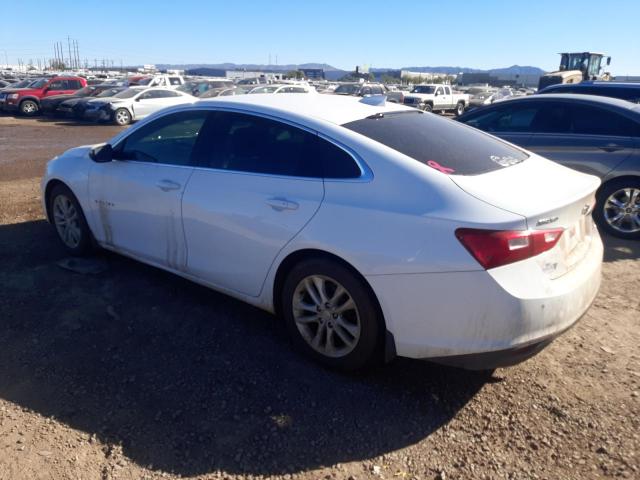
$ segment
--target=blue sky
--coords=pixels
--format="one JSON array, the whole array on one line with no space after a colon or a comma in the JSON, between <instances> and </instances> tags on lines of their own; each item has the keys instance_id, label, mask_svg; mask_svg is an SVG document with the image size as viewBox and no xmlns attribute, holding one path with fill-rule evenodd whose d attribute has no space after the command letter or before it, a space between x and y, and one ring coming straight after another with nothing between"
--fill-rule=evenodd
<instances>
[{"instance_id":1,"label":"blue sky","mask_svg":"<svg viewBox=\"0 0 640 480\"><path fill-rule=\"evenodd\" d=\"M313 1L245 0L164 2L160 0L102 1L24 1L8 0L2 2L2 26L0 30L0 64L5 62L5 51L10 63L52 57L54 41L66 41L67 35L78 40L81 56L90 60L110 58L117 64L170 63L268 63L270 53L273 64L278 56L278 64L315 62L328 63L339 68L350 69L358 63L375 67L432 66L442 65L481 68L505 67L515 64L538 66L545 69L555 69L559 60L557 53L565 50L602 51L612 56L611 72L620 75L640 75L640 0L617 0L606 2L590 0L540 0L521 2L488 0L458 2L422 0L403 2L386 1L328 0ZM28 18L27 27L19 18Z\"/></svg>"}]
</instances>

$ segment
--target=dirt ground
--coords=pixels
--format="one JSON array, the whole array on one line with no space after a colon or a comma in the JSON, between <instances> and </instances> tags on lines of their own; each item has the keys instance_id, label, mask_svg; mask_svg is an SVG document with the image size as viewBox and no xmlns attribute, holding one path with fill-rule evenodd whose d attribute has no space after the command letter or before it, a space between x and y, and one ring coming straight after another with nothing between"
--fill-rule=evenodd
<instances>
[{"instance_id":1,"label":"dirt ground","mask_svg":"<svg viewBox=\"0 0 640 480\"><path fill-rule=\"evenodd\" d=\"M366 375L348 376L327 371L293 353L279 322L268 314L158 270L116 255L101 253L97 260L105 270L96 274L77 274L57 265L66 256L40 210L39 181L47 160L70 147L106 140L120 130L116 127L81 125L0 116L0 480L45 479L263 478L346 479L382 478L453 479L490 478L539 479L640 478L640 243L606 238L603 286L592 308L578 325L529 362L488 375L400 359Z\"/></svg>"}]
</instances>

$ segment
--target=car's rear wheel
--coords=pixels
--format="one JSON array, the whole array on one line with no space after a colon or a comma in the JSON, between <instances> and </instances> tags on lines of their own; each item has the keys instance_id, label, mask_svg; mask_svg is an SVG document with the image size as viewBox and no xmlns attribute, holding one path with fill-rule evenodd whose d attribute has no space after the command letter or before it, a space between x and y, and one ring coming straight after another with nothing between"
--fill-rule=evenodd
<instances>
[{"instance_id":1,"label":"car's rear wheel","mask_svg":"<svg viewBox=\"0 0 640 480\"><path fill-rule=\"evenodd\" d=\"M456 116L460 116L464 113L465 109L465 107L464 102L458 102L456 106L455 112Z\"/></svg>"},{"instance_id":2,"label":"car's rear wheel","mask_svg":"<svg viewBox=\"0 0 640 480\"><path fill-rule=\"evenodd\" d=\"M121 109L116 110L114 114L114 120L117 125L124 126L128 125L131 121L131 115L128 110L124 108L119 108Z\"/></svg>"},{"instance_id":3,"label":"car's rear wheel","mask_svg":"<svg viewBox=\"0 0 640 480\"><path fill-rule=\"evenodd\" d=\"M611 235L627 239L640 239L640 179L629 178L610 181L604 185L598 193L594 217L599 227Z\"/></svg>"},{"instance_id":4,"label":"car's rear wheel","mask_svg":"<svg viewBox=\"0 0 640 480\"><path fill-rule=\"evenodd\" d=\"M25 100L20 103L20 107L19 109L21 113L26 116L32 116L37 114L39 110L39 107L36 101L30 100Z\"/></svg>"},{"instance_id":5,"label":"car's rear wheel","mask_svg":"<svg viewBox=\"0 0 640 480\"><path fill-rule=\"evenodd\" d=\"M51 221L55 227L58 236L69 253L75 256L82 256L91 252L93 248L93 242L91 233L82 210L76 198L70 190L65 185L58 185L53 188L49 197L49 209Z\"/></svg>"},{"instance_id":6,"label":"car's rear wheel","mask_svg":"<svg viewBox=\"0 0 640 480\"><path fill-rule=\"evenodd\" d=\"M359 277L346 267L330 259L321 258L303 261L293 268L284 282L281 303L286 325L293 342L298 349L327 366L341 370L350 371L361 369L370 365L377 359L378 346L384 329L375 300L367 287Z\"/></svg>"}]
</instances>

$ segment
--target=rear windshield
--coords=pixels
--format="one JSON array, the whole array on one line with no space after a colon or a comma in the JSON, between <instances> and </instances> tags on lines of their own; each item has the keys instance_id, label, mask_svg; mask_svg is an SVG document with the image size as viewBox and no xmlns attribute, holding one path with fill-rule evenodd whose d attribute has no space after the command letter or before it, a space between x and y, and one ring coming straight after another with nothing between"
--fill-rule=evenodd
<instances>
[{"instance_id":1,"label":"rear windshield","mask_svg":"<svg viewBox=\"0 0 640 480\"><path fill-rule=\"evenodd\" d=\"M370 138L414 159L444 173L460 175L475 175L493 171L519 163L529 157L524 152L482 132L437 115L417 112L399 112L377 115L345 124L344 127Z\"/></svg>"}]
</instances>

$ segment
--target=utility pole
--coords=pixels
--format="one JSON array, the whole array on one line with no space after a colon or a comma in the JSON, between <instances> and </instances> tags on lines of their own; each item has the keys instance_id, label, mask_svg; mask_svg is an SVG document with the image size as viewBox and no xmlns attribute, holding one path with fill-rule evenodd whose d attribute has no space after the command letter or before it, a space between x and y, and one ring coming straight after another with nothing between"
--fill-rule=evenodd
<instances>
[{"instance_id":1,"label":"utility pole","mask_svg":"<svg viewBox=\"0 0 640 480\"><path fill-rule=\"evenodd\" d=\"M71 65L72 67L72 58L71 49L70 38L68 35L67 40L68 46L69 62Z\"/></svg>"}]
</instances>

